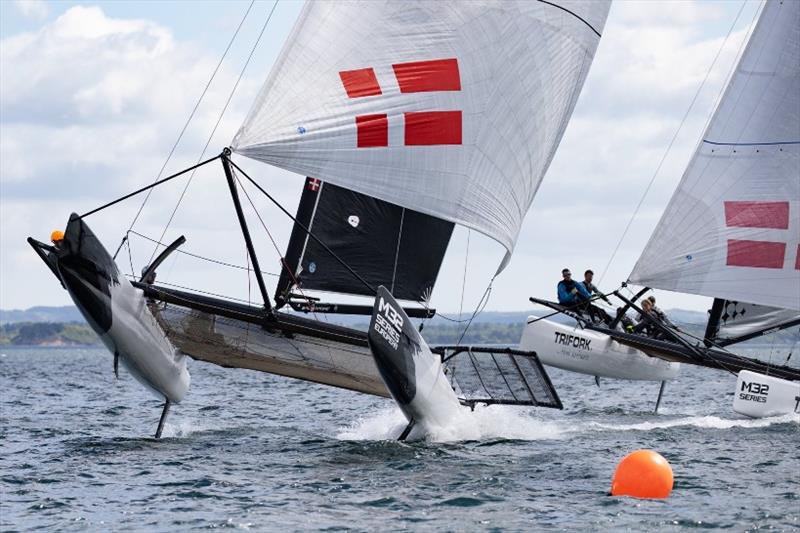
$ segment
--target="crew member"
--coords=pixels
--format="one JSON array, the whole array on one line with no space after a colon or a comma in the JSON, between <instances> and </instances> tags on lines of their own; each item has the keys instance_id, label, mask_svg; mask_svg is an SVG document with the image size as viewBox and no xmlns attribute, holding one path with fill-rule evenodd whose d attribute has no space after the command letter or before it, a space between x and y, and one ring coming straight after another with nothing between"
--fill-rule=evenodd
<instances>
[{"instance_id":1,"label":"crew member","mask_svg":"<svg viewBox=\"0 0 800 533\"><path fill-rule=\"evenodd\" d=\"M570 270L566 268L562 270L562 279L557 286L558 300L561 305L568 306L575 306L588 301L591 297L583 285L572 280Z\"/></svg>"},{"instance_id":2,"label":"crew member","mask_svg":"<svg viewBox=\"0 0 800 533\"><path fill-rule=\"evenodd\" d=\"M607 304L611 305L611 303L607 297L592 283L594 274L592 270L586 270L584 276L584 280L582 283L587 290L590 295L598 294Z\"/></svg>"},{"instance_id":3,"label":"crew member","mask_svg":"<svg viewBox=\"0 0 800 533\"><path fill-rule=\"evenodd\" d=\"M643 332L649 336L655 337L658 331L654 324L654 322L659 319L653 311L653 303L648 299L642 300L641 308L643 313L639 314L637 318L638 323L633 329L632 333L639 333Z\"/></svg>"},{"instance_id":4,"label":"crew member","mask_svg":"<svg viewBox=\"0 0 800 533\"><path fill-rule=\"evenodd\" d=\"M586 270L584 276L584 281L580 282L591 296L597 295L610 305L611 303L606 296L602 294L596 286L592 283L593 277L593 270ZM605 324L610 325L613 321L610 315L602 308L589 303L587 305L587 309L593 321L597 322L598 316Z\"/></svg>"}]
</instances>

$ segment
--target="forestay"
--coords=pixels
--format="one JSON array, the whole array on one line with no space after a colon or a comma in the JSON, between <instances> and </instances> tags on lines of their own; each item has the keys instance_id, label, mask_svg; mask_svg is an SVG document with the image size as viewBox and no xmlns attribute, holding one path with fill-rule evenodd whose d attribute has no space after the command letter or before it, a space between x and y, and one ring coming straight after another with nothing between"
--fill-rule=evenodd
<instances>
[{"instance_id":1,"label":"forestay","mask_svg":"<svg viewBox=\"0 0 800 533\"><path fill-rule=\"evenodd\" d=\"M800 2L768 1L749 42L702 140L663 216L630 277L631 282L652 287L796 310L800 309L800 119Z\"/></svg>"},{"instance_id":2,"label":"forestay","mask_svg":"<svg viewBox=\"0 0 800 533\"><path fill-rule=\"evenodd\" d=\"M511 254L524 216L559 143L590 67L609 8L609 1L556 1L456 2L436 1L402 2L377 0L368 2L307 2L278 60L232 144L238 154L475 229L500 242Z\"/></svg>"}]
</instances>

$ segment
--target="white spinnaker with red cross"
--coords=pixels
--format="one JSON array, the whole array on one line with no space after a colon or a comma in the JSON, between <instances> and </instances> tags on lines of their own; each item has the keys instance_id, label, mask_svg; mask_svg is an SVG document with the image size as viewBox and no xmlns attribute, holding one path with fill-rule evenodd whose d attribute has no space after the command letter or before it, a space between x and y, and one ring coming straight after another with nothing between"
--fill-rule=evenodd
<instances>
[{"instance_id":1,"label":"white spinnaker with red cross","mask_svg":"<svg viewBox=\"0 0 800 533\"><path fill-rule=\"evenodd\" d=\"M800 307L800 1L768 1L707 130L660 222L630 276L632 282L650 287L796 310Z\"/></svg>"},{"instance_id":2,"label":"white spinnaker with red cross","mask_svg":"<svg viewBox=\"0 0 800 533\"><path fill-rule=\"evenodd\" d=\"M591 64L610 7L610 1L420 1L410 2L373 0L366 2L307 2L285 46L232 145L237 153L307 176L312 176L395 204L473 228L500 242L508 250L501 269L512 251L523 220L563 134Z\"/></svg>"}]
</instances>

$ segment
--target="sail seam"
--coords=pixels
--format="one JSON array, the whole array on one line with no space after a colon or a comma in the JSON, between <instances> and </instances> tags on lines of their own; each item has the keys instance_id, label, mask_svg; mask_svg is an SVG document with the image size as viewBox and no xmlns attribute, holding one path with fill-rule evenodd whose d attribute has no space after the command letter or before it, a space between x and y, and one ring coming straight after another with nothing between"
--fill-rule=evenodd
<instances>
[{"instance_id":1,"label":"sail seam","mask_svg":"<svg viewBox=\"0 0 800 533\"><path fill-rule=\"evenodd\" d=\"M594 32L600 39L601 33L596 30L589 22L576 13L564 7L546 0L537 0L540 2L560 9L573 16L582 22Z\"/></svg>"}]
</instances>

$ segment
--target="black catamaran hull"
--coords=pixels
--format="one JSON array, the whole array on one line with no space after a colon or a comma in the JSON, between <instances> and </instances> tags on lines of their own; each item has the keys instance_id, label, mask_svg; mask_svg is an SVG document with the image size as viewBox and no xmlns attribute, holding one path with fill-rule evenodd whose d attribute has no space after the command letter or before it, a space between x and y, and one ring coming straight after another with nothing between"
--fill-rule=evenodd
<instances>
[{"instance_id":1,"label":"black catamaran hull","mask_svg":"<svg viewBox=\"0 0 800 533\"><path fill-rule=\"evenodd\" d=\"M137 380L169 402L180 402L189 389L190 379L184 355L177 351L165 337L161 328L150 311L142 291L136 289L122 275L108 252L81 218L74 214L70 217L63 239L52 247L31 239L30 243L67 290L81 313L115 358L115 371L119 360Z\"/></svg>"},{"instance_id":2,"label":"black catamaran hull","mask_svg":"<svg viewBox=\"0 0 800 533\"><path fill-rule=\"evenodd\" d=\"M379 286L377 293L368 335L369 346L384 383L410 423L414 425L414 436L420 436L455 423L462 408L459 399L445 375L441 357L433 354L400 306L385 287Z\"/></svg>"}]
</instances>

